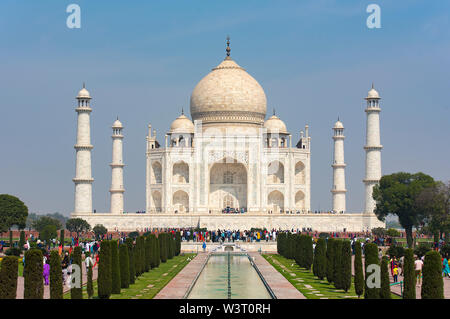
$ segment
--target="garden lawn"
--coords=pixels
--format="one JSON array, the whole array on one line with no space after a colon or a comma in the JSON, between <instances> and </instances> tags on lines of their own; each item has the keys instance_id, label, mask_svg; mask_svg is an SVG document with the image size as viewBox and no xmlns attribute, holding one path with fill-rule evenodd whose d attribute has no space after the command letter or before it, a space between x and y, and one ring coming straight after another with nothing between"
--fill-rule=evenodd
<instances>
[{"instance_id":1,"label":"garden lawn","mask_svg":"<svg viewBox=\"0 0 450 319\"><path fill-rule=\"evenodd\" d=\"M358 299L358 296L355 294L353 276L351 288L346 292L341 289L337 289L325 279L321 280L313 275L313 272L299 267L293 259L288 259L276 254L271 254L269 255L263 255L263 257L308 299ZM401 299L398 295L391 294L393 299Z\"/></svg>"},{"instance_id":2,"label":"garden lawn","mask_svg":"<svg viewBox=\"0 0 450 319\"><path fill-rule=\"evenodd\" d=\"M136 279L135 283L126 289L121 289L121 294L115 294L111 295L110 299L151 299L172 279L194 258L196 254L185 254L183 255L176 256L169 260L165 263L161 263L159 267L153 269L148 272L144 273ZM94 289L94 299L98 298L97 285L97 280L93 282ZM83 287L83 298L87 299L86 284ZM70 291L64 295L64 299L70 299Z\"/></svg>"}]
</instances>

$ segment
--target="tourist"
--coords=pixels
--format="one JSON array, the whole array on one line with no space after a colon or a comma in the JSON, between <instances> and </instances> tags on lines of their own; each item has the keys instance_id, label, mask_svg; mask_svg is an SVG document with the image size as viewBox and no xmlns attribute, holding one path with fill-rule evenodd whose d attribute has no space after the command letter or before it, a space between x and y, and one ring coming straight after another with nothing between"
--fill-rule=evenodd
<instances>
[{"instance_id":1,"label":"tourist","mask_svg":"<svg viewBox=\"0 0 450 319\"><path fill-rule=\"evenodd\" d=\"M398 269L397 265L395 265L393 271L393 277L395 284L398 280Z\"/></svg>"},{"instance_id":2,"label":"tourist","mask_svg":"<svg viewBox=\"0 0 450 319\"><path fill-rule=\"evenodd\" d=\"M203 243L202 247L204 252L206 251L206 243L204 240Z\"/></svg>"},{"instance_id":3,"label":"tourist","mask_svg":"<svg viewBox=\"0 0 450 319\"><path fill-rule=\"evenodd\" d=\"M68 267L70 262L69 257L68 251L67 253L66 251L63 259L61 263L62 270L63 274L63 283L64 281L65 283L68 272Z\"/></svg>"},{"instance_id":4,"label":"tourist","mask_svg":"<svg viewBox=\"0 0 450 319\"><path fill-rule=\"evenodd\" d=\"M423 261L418 257L416 257L415 264L415 274L417 278L417 285L420 286L421 286L421 279L422 275Z\"/></svg>"},{"instance_id":5,"label":"tourist","mask_svg":"<svg viewBox=\"0 0 450 319\"><path fill-rule=\"evenodd\" d=\"M47 260L43 267L43 273L44 281L44 285L49 285L50 268L49 261Z\"/></svg>"},{"instance_id":6,"label":"tourist","mask_svg":"<svg viewBox=\"0 0 450 319\"><path fill-rule=\"evenodd\" d=\"M450 278L450 270L447 256L445 256L443 260L443 276L448 277Z\"/></svg>"}]
</instances>

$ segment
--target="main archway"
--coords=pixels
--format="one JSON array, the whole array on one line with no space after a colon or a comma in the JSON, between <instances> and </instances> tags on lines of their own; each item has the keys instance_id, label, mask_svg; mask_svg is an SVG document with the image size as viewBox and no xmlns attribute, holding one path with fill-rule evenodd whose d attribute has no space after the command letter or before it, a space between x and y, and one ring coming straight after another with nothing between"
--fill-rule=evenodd
<instances>
[{"instance_id":1,"label":"main archway","mask_svg":"<svg viewBox=\"0 0 450 319\"><path fill-rule=\"evenodd\" d=\"M247 210L247 170L243 164L231 158L226 158L213 164L210 169L209 200L209 210L216 212L220 212L224 209L231 208Z\"/></svg>"}]
</instances>

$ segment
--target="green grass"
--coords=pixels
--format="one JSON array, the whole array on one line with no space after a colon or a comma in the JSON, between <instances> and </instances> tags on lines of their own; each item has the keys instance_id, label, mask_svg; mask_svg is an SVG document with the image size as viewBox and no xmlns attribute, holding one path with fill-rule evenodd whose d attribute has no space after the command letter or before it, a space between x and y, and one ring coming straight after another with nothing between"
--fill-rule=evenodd
<instances>
[{"instance_id":1,"label":"green grass","mask_svg":"<svg viewBox=\"0 0 450 319\"><path fill-rule=\"evenodd\" d=\"M110 299L151 299L172 279L189 263L188 257L192 260L196 254L183 254L185 255L176 256L169 260L165 263L161 263L159 267L151 270L143 274L137 278L134 284L130 285L129 288L121 290L121 294L115 294L111 295ZM94 299L98 298L97 289L97 280L93 282L94 289ZM83 298L87 298L86 284L83 288ZM70 291L64 295L64 299L70 299Z\"/></svg>"},{"instance_id":2,"label":"green grass","mask_svg":"<svg viewBox=\"0 0 450 319\"><path fill-rule=\"evenodd\" d=\"M353 277L351 288L346 292L341 289L337 289L325 279L321 280L313 275L312 270L309 271L298 266L293 259L288 259L276 254L262 256L278 271L295 287L308 299L318 299L322 298L335 299L358 299L354 289ZM400 299L398 295L391 294L393 299ZM309 288L305 285L312 286Z\"/></svg>"}]
</instances>

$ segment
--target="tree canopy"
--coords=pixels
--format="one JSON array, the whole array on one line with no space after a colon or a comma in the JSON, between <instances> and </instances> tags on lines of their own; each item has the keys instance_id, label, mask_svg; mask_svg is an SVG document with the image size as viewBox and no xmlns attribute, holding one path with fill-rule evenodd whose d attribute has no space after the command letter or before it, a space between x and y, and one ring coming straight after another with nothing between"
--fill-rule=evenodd
<instances>
[{"instance_id":1,"label":"tree canopy","mask_svg":"<svg viewBox=\"0 0 450 319\"><path fill-rule=\"evenodd\" d=\"M26 224L26 220L28 215L28 209L26 205L18 198L14 196L6 194L0 194L0 232L4 232L8 230L13 226L18 226L19 229L24 229Z\"/></svg>"},{"instance_id":2,"label":"tree canopy","mask_svg":"<svg viewBox=\"0 0 450 319\"><path fill-rule=\"evenodd\" d=\"M66 226L66 230L67 228L70 232L74 232L78 234L76 235L79 235L79 233L88 231L92 228L91 227L88 223L88 222L83 219L79 218L72 218L68 220L67 219Z\"/></svg>"},{"instance_id":3,"label":"tree canopy","mask_svg":"<svg viewBox=\"0 0 450 319\"><path fill-rule=\"evenodd\" d=\"M388 175L381 177L379 184L375 185L373 191L373 197L376 201L376 207L374 211L379 220L384 221L388 214L398 215L399 221L407 234L408 246L412 247L412 228L421 224L425 218L424 211L416 206L416 199L424 189L434 186L435 182L432 177L421 172L414 174L401 172Z\"/></svg>"},{"instance_id":4,"label":"tree canopy","mask_svg":"<svg viewBox=\"0 0 450 319\"><path fill-rule=\"evenodd\" d=\"M95 226L94 226L93 230L96 236L97 237L101 237L102 235L106 235L108 230L107 229L106 227L100 224L99 224Z\"/></svg>"},{"instance_id":5,"label":"tree canopy","mask_svg":"<svg viewBox=\"0 0 450 319\"><path fill-rule=\"evenodd\" d=\"M59 220L53 218L48 216L40 216L39 218L32 223L32 227L37 231L40 233L48 226L54 226L55 230L55 231L60 229L63 227L62 226Z\"/></svg>"}]
</instances>

